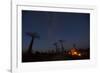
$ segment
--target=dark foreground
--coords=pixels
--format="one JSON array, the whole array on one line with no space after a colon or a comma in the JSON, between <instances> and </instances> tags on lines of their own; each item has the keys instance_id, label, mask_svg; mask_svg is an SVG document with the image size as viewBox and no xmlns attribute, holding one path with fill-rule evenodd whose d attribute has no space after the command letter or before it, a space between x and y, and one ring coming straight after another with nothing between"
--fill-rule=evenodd
<instances>
[{"instance_id":1,"label":"dark foreground","mask_svg":"<svg viewBox=\"0 0 100 73\"><path fill-rule=\"evenodd\" d=\"M90 59L90 55L88 51L86 51L85 54L84 54L80 56L74 55L70 55L65 52L66 53L38 53L40 52L32 53L23 53L22 56L22 62L36 62L49 61L55 61L68 60L81 60Z\"/></svg>"}]
</instances>

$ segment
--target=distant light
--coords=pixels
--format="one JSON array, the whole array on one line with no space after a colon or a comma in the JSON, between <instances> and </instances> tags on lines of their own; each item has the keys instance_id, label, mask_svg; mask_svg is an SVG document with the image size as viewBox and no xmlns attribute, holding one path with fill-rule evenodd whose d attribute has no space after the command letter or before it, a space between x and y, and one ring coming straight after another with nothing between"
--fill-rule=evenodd
<instances>
[{"instance_id":1,"label":"distant light","mask_svg":"<svg viewBox=\"0 0 100 73\"><path fill-rule=\"evenodd\" d=\"M77 55L77 52L73 52L74 55Z\"/></svg>"},{"instance_id":2,"label":"distant light","mask_svg":"<svg viewBox=\"0 0 100 73\"><path fill-rule=\"evenodd\" d=\"M78 56L81 56L81 53L79 53Z\"/></svg>"}]
</instances>

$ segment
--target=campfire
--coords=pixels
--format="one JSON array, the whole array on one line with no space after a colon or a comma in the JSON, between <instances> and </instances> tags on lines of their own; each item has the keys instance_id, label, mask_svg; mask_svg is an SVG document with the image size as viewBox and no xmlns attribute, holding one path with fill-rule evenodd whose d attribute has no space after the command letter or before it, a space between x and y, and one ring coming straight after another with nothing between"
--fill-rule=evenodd
<instances>
[{"instance_id":1,"label":"campfire","mask_svg":"<svg viewBox=\"0 0 100 73\"><path fill-rule=\"evenodd\" d=\"M72 49L68 51L68 54L71 56L81 56L82 55L80 51L78 49L74 48L72 48Z\"/></svg>"}]
</instances>

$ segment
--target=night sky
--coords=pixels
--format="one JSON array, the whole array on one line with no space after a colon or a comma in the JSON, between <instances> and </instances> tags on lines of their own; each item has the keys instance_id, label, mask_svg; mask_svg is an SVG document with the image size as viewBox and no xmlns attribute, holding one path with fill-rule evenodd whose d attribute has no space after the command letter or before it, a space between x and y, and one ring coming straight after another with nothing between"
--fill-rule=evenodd
<instances>
[{"instance_id":1,"label":"night sky","mask_svg":"<svg viewBox=\"0 0 100 73\"><path fill-rule=\"evenodd\" d=\"M33 46L33 50L38 51L45 51L54 49L56 47L53 44L53 43L58 42L58 46L60 47L59 41L57 40L64 40L64 48L67 49L72 48L74 43L75 45L76 43L76 47L79 48L89 48L90 44L89 45L90 41L90 14L88 13L75 13L65 12L67 13L62 12L58 12L36 11L26 10L22 10L22 45L23 51L26 51L27 50L31 40L31 37L27 36L26 33L27 32L37 32L39 34L40 38L41 39L35 39Z\"/></svg>"}]
</instances>

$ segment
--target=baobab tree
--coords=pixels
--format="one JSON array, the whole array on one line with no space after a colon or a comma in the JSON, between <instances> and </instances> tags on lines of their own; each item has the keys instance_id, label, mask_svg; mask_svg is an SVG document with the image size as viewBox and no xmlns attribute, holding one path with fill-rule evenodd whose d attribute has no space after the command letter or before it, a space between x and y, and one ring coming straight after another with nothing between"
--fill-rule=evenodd
<instances>
[{"instance_id":1,"label":"baobab tree","mask_svg":"<svg viewBox=\"0 0 100 73\"><path fill-rule=\"evenodd\" d=\"M31 37L31 41L29 45L28 52L30 54L32 54L32 47L34 43L35 38L36 39L39 39L40 37L37 32L27 32L26 34Z\"/></svg>"},{"instance_id":2,"label":"baobab tree","mask_svg":"<svg viewBox=\"0 0 100 73\"><path fill-rule=\"evenodd\" d=\"M56 50L57 53L58 51L58 45L56 41L53 45L55 46Z\"/></svg>"},{"instance_id":3,"label":"baobab tree","mask_svg":"<svg viewBox=\"0 0 100 73\"><path fill-rule=\"evenodd\" d=\"M59 40L59 41L61 45L62 52L64 52L64 45L63 47L64 40Z\"/></svg>"}]
</instances>

